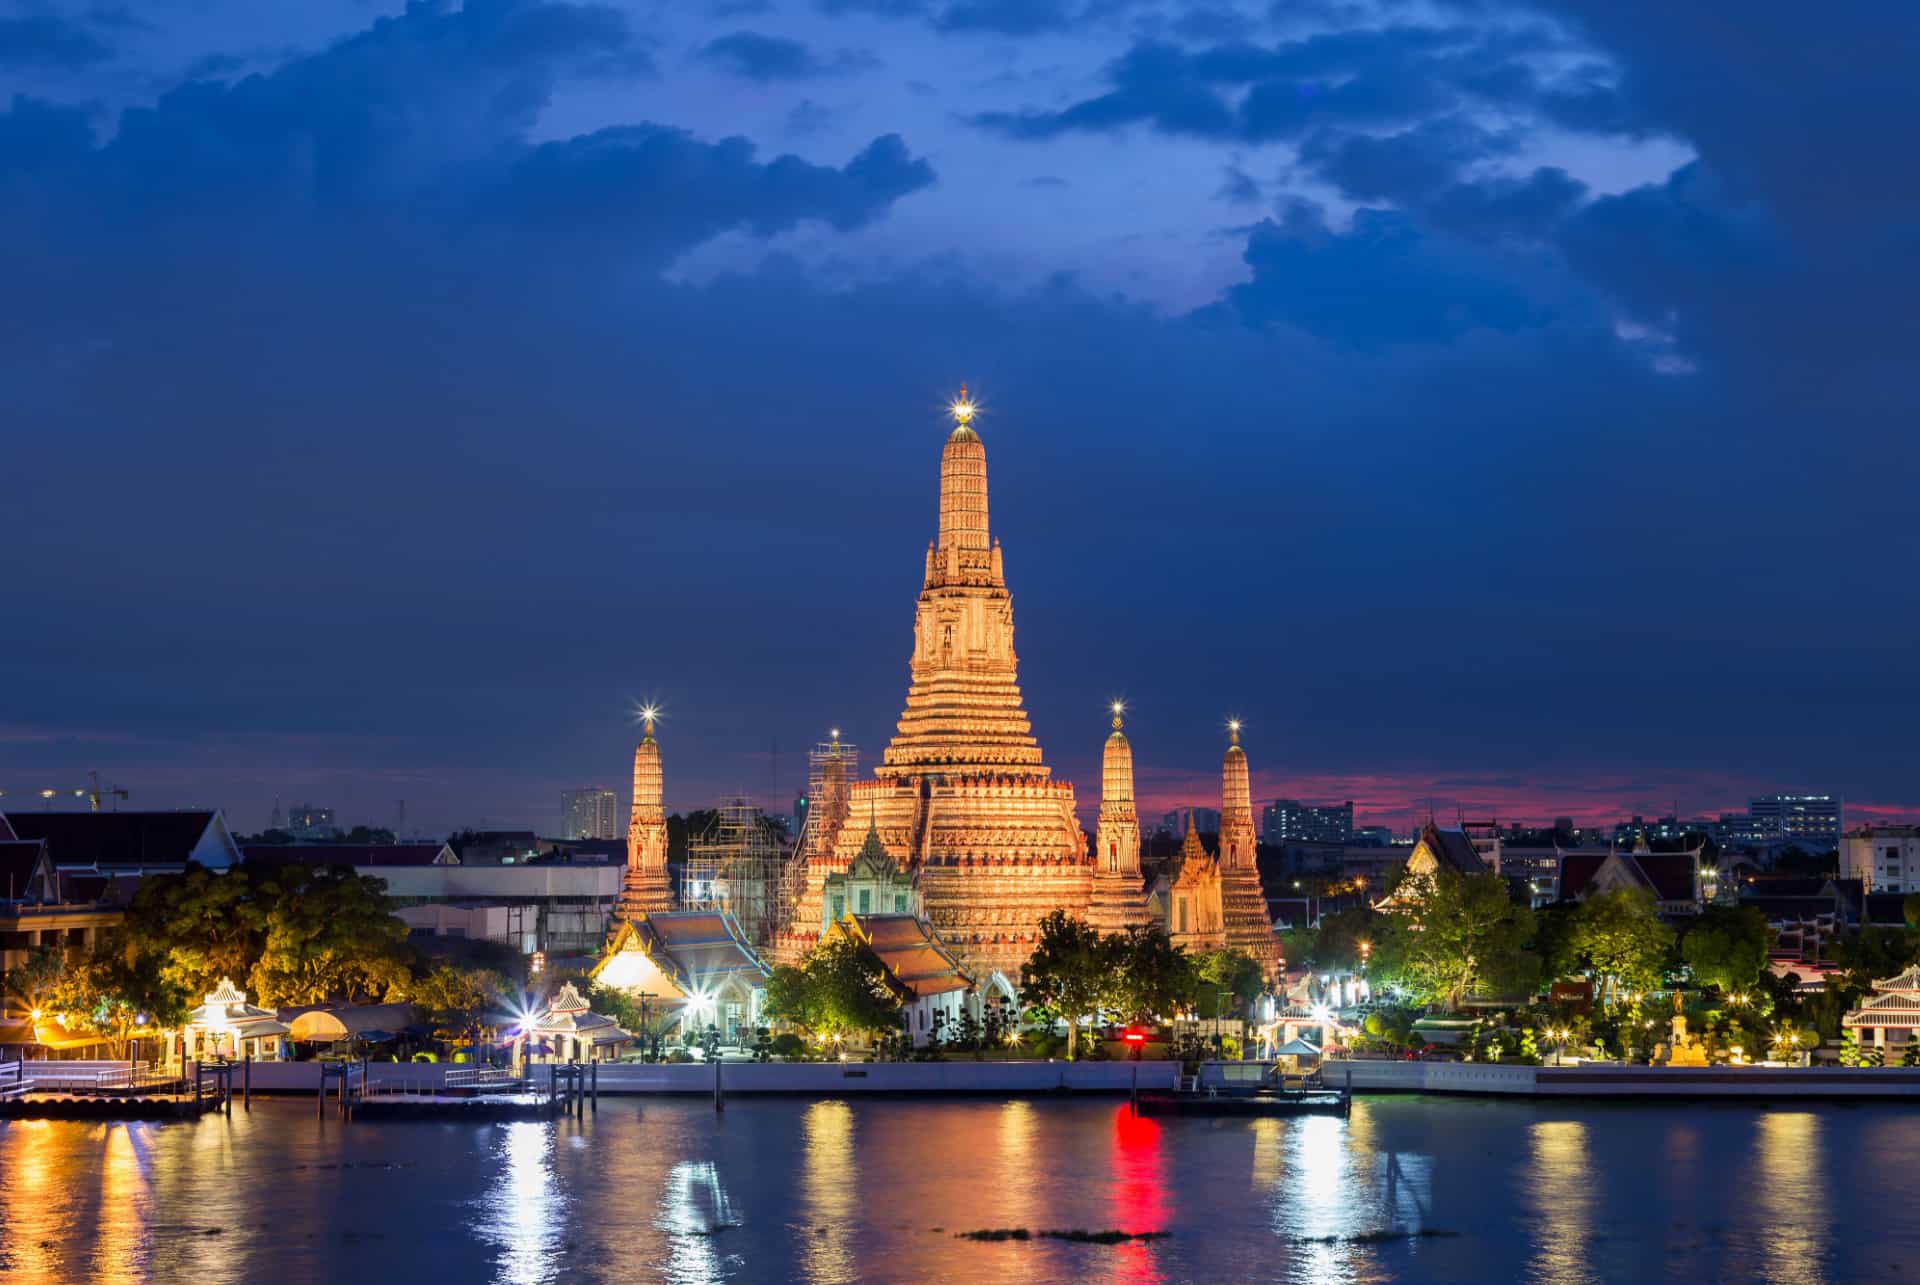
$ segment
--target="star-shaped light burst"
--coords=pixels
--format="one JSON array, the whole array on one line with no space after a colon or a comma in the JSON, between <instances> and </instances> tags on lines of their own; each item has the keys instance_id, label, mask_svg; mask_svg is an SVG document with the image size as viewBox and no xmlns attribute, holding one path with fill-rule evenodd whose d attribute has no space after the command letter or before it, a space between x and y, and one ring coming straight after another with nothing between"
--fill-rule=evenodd
<instances>
[{"instance_id":1,"label":"star-shaped light burst","mask_svg":"<svg viewBox=\"0 0 1920 1285\"><path fill-rule=\"evenodd\" d=\"M964 382L957 398L948 408L959 427L970 427L970 422L977 410L976 403L970 398Z\"/></svg>"},{"instance_id":2,"label":"star-shaped light burst","mask_svg":"<svg viewBox=\"0 0 1920 1285\"><path fill-rule=\"evenodd\" d=\"M1119 730L1122 725L1122 717L1126 708L1124 700L1116 698L1110 702L1110 708L1114 730Z\"/></svg>"},{"instance_id":3,"label":"star-shaped light burst","mask_svg":"<svg viewBox=\"0 0 1920 1285\"><path fill-rule=\"evenodd\" d=\"M655 722L662 717L663 712L657 704L652 702L636 703L633 709L633 718L642 724L646 735L652 735L655 729Z\"/></svg>"},{"instance_id":4,"label":"star-shaped light burst","mask_svg":"<svg viewBox=\"0 0 1920 1285\"><path fill-rule=\"evenodd\" d=\"M1241 720L1237 718L1230 718L1227 722L1227 727L1230 733L1232 744L1237 745L1239 741L1239 734L1243 725Z\"/></svg>"}]
</instances>

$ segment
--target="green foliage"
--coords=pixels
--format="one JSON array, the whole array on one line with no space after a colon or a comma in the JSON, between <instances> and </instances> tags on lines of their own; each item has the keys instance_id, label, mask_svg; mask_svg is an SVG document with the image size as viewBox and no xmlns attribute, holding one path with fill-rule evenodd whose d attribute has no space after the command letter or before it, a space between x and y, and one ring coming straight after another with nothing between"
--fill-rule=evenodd
<instances>
[{"instance_id":1,"label":"green foliage","mask_svg":"<svg viewBox=\"0 0 1920 1285\"><path fill-rule=\"evenodd\" d=\"M785 1032L773 1037L770 1046L771 1054L789 1059L801 1058L806 1052L806 1043L802 1037L792 1032Z\"/></svg>"},{"instance_id":2,"label":"green foliage","mask_svg":"<svg viewBox=\"0 0 1920 1285\"><path fill-rule=\"evenodd\" d=\"M1843 985L1857 996L1869 992L1872 981L1897 975L1915 960L1915 936L1904 929L1869 926L1834 943L1833 958L1845 971Z\"/></svg>"},{"instance_id":3,"label":"green foliage","mask_svg":"<svg viewBox=\"0 0 1920 1285\"><path fill-rule=\"evenodd\" d=\"M195 997L211 991L223 977L244 984L264 949L267 907L246 867L218 874L191 863L181 874L144 878L127 910L124 939L131 950L158 959L165 978Z\"/></svg>"},{"instance_id":4,"label":"green foliage","mask_svg":"<svg viewBox=\"0 0 1920 1285\"><path fill-rule=\"evenodd\" d=\"M1697 982L1727 994L1748 991L1766 968L1772 934L1763 912L1752 906L1737 907L1711 906L1688 929L1681 943L1681 954Z\"/></svg>"},{"instance_id":5,"label":"green foliage","mask_svg":"<svg viewBox=\"0 0 1920 1285\"><path fill-rule=\"evenodd\" d=\"M1920 893L1906 895L1903 901L1903 917L1909 929L1920 929Z\"/></svg>"},{"instance_id":6,"label":"green foliage","mask_svg":"<svg viewBox=\"0 0 1920 1285\"><path fill-rule=\"evenodd\" d=\"M1444 868L1412 884L1410 913L1392 916L1389 931L1381 951L1381 968L1418 1000L1452 1010L1482 984L1497 991L1531 990L1538 982L1539 959L1524 948L1533 935L1532 911L1513 902L1503 879L1491 872L1469 876Z\"/></svg>"},{"instance_id":7,"label":"green foliage","mask_svg":"<svg viewBox=\"0 0 1920 1285\"><path fill-rule=\"evenodd\" d=\"M6 995L28 1011L45 1009L67 970L68 959L66 951L50 946L40 946L32 949L24 962L0 976L0 987Z\"/></svg>"},{"instance_id":8,"label":"green foliage","mask_svg":"<svg viewBox=\"0 0 1920 1285\"><path fill-rule=\"evenodd\" d=\"M124 935L119 934L93 950L71 956L44 997L44 1008L66 1032L92 1034L108 1044L114 1059L127 1058L130 1040L141 1034L183 1024L190 1008L184 988L165 977L157 959L136 953Z\"/></svg>"},{"instance_id":9,"label":"green foliage","mask_svg":"<svg viewBox=\"0 0 1920 1285\"><path fill-rule=\"evenodd\" d=\"M1043 1006L1059 1014L1067 1022L1067 1055L1070 1061L1076 1056L1079 1019L1093 1016L1111 989L1116 953L1110 943L1120 939L1103 937L1083 921L1057 909L1041 920L1039 942L1022 970L1021 993L1026 1003Z\"/></svg>"},{"instance_id":10,"label":"green foliage","mask_svg":"<svg viewBox=\"0 0 1920 1285\"><path fill-rule=\"evenodd\" d=\"M1170 1014L1190 1001L1195 989L1195 964L1182 949L1173 945L1165 931L1156 925L1130 928L1123 936L1110 936L1100 946L1111 962L1104 1002L1124 1019L1138 1022ZM1254 969L1256 986L1259 980L1257 964Z\"/></svg>"},{"instance_id":11,"label":"green foliage","mask_svg":"<svg viewBox=\"0 0 1920 1285\"><path fill-rule=\"evenodd\" d=\"M1618 1003L1622 993L1654 989L1661 983L1673 945L1674 931L1658 919L1653 894L1638 888L1620 888L1590 895L1572 917L1567 948L1600 978L1602 1002L1609 1004Z\"/></svg>"},{"instance_id":12,"label":"green foliage","mask_svg":"<svg viewBox=\"0 0 1920 1285\"><path fill-rule=\"evenodd\" d=\"M1908 1038L1902 1046L1899 1065L1906 1068L1920 1067L1920 1038L1916 1038L1914 1033L1910 1031Z\"/></svg>"},{"instance_id":13,"label":"green foliage","mask_svg":"<svg viewBox=\"0 0 1920 1285\"><path fill-rule=\"evenodd\" d=\"M1199 1017L1225 1016L1227 1012L1246 1009L1259 997L1265 986L1265 978L1257 961L1244 952L1236 949L1223 949L1208 953L1196 961L1198 1012ZM1222 991L1227 993L1229 1004L1228 1010L1216 1013L1212 1010Z\"/></svg>"},{"instance_id":14,"label":"green foliage","mask_svg":"<svg viewBox=\"0 0 1920 1285\"><path fill-rule=\"evenodd\" d=\"M1287 959L1305 963L1317 970L1346 972L1358 969L1362 960L1361 942L1378 943L1383 933L1385 917L1375 913L1370 907L1362 905L1323 916L1317 932L1304 955L1288 954Z\"/></svg>"},{"instance_id":15,"label":"green foliage","mask_svg":"<svg viewBox=\"0 0 1920 1285\"><path fill-rule=\"evenodd\" d=\"M832 1037L861 1032L883 1032L897 1024L900 999L888 988L881 965L871 951L857 941L837 935L822 941L799 968L784 966L775 968L767 986L765 1008L770 1016L793 1023L815 1033Z\"/></svg>"},{"instance_id":16,"label":"green foliage","mask_svg":"<svg viewBox=\"0 0 1920 1285\"><path fill-rule=\"evenodd\" d=\"M383 880L354 873L352 868L289 866L277 872L261 891L273 898L265 916L261 954L251 973L251 990L266 1005L299 1005L341 999L357 1003L378 998L406 983L406 924L395 916Z\"/></svg>"},{"instance_id":17,"label":"green foliage","mask_svg":"<svg viewBox=\"0 0 1920 1285\"><path fill-rule=\"evenodd\" d=\"M407 989L408 1001L426 1009L436 1038L450 1042L466 1041L497 1022L506 988L506 981L495 972L441 964L423 976L413 979Z\"/></svg>"}]
</instances>

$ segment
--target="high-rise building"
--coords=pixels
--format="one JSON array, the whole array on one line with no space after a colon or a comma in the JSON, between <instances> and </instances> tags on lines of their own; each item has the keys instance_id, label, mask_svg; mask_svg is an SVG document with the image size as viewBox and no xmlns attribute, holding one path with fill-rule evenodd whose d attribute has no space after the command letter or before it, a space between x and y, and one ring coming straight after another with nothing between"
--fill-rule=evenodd
<instances>
[{"instance_id":1,"label":"high-rise building","mask_svg":"<svg viewBox=\"0 0 1920 1285\"><path fill-rule=\"evenodd\" d=\"M1814 855L1837 849L1843 832L1843 801L1837 795L1776 793L1754 798L1750 803L1751 832L1760 844L1771 846L1799 846Z\"/></svg>"},{"instance_id":2,"label":"high-rise building","mask_svg":"<svg viewBox=\"0 0 1920 1285\"><path fill-rule=\"evenodd\" d=\"M286 816L286 831L297 837L323 837L336 831L334 808L302 803L289 807Z\"/></svg>"},{"instance_id":3,"label":"high-rise building","mask_svg":"<svg viewBox=\"0 0 1920 1285\"><path fill-rule=\"evenodd\" d=\"M1261 839L1274 847L1290 841L1302 841L1347 844L1354 835L1352 801L1330 806L1307 805L1297 800L1278 799L1263 809Z\"/></svg>"},{"instance_id":4,"label":"high-rise building","mask_svg":"<svg viewBox=\"0 0 1920 1285\"><path fill-rule=\"evenodd\" d=\"M562 792L562 838L570 840L593 839L617 839L621 837L618 794L614 791L599 786Z\"/></svg>"},{"instance_id":5,"label":"high-rise building","mask_svg":"<svg viewBox=\"0 0 1920 1285\"><path fill-rule=\"evenodd\" d=\"M1168 812L1163 815L1157 829L1161 836L1167 838L1182 838L1189 828L1188 821L1192 822L1192 829L1209 834L1218 834L1221 824L1220 810L1204 807L1190 807Z\"/></svg>"}]
</instances>

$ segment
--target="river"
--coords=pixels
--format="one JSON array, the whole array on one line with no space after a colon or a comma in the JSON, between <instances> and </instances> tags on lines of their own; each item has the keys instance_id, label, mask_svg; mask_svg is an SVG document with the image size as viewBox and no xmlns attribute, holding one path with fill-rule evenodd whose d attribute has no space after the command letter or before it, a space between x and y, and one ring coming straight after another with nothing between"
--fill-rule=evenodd
<instances>
[{"instance_id":1,"label":"river","mask_svg":"<svg viewBox=\"0 0 1920 1285\"><path fill-rule=\"evenodd\" d=\"M1896 1107L1601 1106L1379 1096L1356 1100L1351 1117L1240 1121L1134 1119L1114 1100L733 1100L722 1117L698 1102L610 1097L585 1121L468 1125L322 1121L297 1101L256 1101L251 1112L175 1125L20 1122L0 1125L0 1281L425 1282L982 1281L1002 1285L1071 1280L1299 1282L1753 1280L1807 1283L1920 1278L1920 1113ZM1083 1243L1044 1232L1164 1233L1115 1243ZM966 1233L1025 1230L1027 1239L975 1240Z\"/></svg>"}]
</instances>

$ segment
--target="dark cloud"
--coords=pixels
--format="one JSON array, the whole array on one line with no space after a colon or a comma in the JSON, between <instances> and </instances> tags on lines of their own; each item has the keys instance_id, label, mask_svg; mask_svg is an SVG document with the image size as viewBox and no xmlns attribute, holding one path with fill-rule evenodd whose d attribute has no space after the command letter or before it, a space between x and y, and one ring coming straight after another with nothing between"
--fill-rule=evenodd
<instances>
[{"instance_id":1,"label":"dark cloud","mask_svg":"<svg viewBox=\"0 0 1920 1285\"><path fill-rule=\"evenodd\" d=\"M1563 126L1569 120L1549 113L1548 102L1564 88L1540 82L1527 60L1559 49L1561 41L1546 27L1491 28L1406 26L1315 34L1273 46L1225 42L1195 51L1151 40L1137 43L1108 69L1109 91L1060 109L978 113L974 123L1012 137L1035 140L1073 132L1146 125L1167 133L1246 142L1289 141L1316 129L1391 129L1495 102L1503 109L1535 111ZM1580 93L1599 93L1582 70Z\"/></svg>"},{"instance_id":2,"label":"dark cloud","mask_svg":"<svg viewBox=\"0 0 1920 1285\"><path fill-rule=\"evenodd\" d=\"M1330 231L1317 208L1295 203L1280 221L1264 220L1249 235L1244 256L1253 280L1229 290L1229 305L1247 325L1287 325L1336 343L1366 350L1401 344L1450 342L1476 329L1506 332L1541 328L1553 315L1518 271L1460 245L1430 239L1407 215L1367 208L1356 212L1349 233Z\"/></svg>"},{"instance_id":3,"label":"dark cloud","mask_svg":"<svg viewBox=\"0 0 1920 1285\"><path fill-rule=\"evenodd\" d=\"M111 60L115 49L83 25L49 13L11 18L0 17L0 69L78 69Z\"/></svg>"},{"instance_id":4,"label":"dark cloud","mask_svg":"<svg viewBox=\"0 0 1920 1285\"><path fill-rule=\"evenodd\" d=\"M1353 199L1370 202L1389 201L1398 204L1418 203L1453 182L1464 167L1507 151L1504 141L1460 116L1442 116L1395 134L1373 135L1325 129L1303 139L1298 159Z\"/></svg>"},{"instance_id":5,"label":"dark cloud","mask_svg":"<svg viewBox=\"0 0 1920 1285\"><path fill-rule=\"evenodd\" d=\"M1217 194L1219 198L1235 204L1258 204L1262 198L1261 186L1236 162L1226 165L1222 186Z\"/></svg>"},{"instance_id":6,"label":"dark cloud","mask_svg":"<svg viewBox=\"0 0 1920 1285\"><path fill-rule=\"evenodd\" d=\"M878 65L872 55L846 51L827 59L821 58L800 41L745 31L739 31L710 41L699 49L700 57L746 79L768 82L813 79L856 72Z\"/></svg>"}]
</instances>

